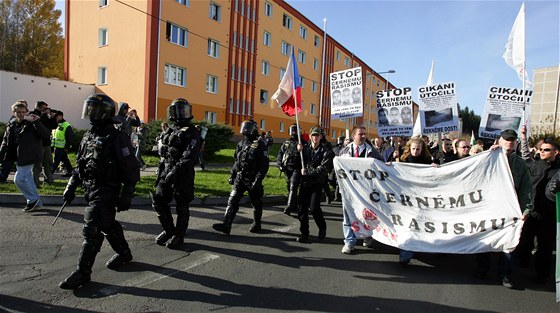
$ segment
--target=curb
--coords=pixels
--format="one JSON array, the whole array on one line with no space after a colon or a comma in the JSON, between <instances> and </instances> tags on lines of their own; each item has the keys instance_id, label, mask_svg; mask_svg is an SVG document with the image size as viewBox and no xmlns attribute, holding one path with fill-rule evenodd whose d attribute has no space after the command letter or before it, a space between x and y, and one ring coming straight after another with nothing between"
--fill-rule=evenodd
<instances>
[{"instance_id":1,"label":"curb","mask_svg":"<svg viewBox=\"0 0 560 313\"><path fill-rule=\"evenodd\" d=\"M223 205L227 205L228 197L208 197L204 198L195 198L190 204L190 206L199 206L208 205L212 206ZM22 206L26 203L26 199L20 194L0 194L0 203L5 204L21 204ZM41 195L40 198L43 205L62 206L63 200L61 195ZM263 204L285 204L287 201L287 196L271 195L263 197ZM152 202L151 198L147 197L135 197L132 201L132 206L151 206ZM87 205L87 203L83 197L84 196L77 196L72 203L72 205ZM241 205L250 204L249 197L245 195L240 201Z\"/></svg>"}]
</instances>

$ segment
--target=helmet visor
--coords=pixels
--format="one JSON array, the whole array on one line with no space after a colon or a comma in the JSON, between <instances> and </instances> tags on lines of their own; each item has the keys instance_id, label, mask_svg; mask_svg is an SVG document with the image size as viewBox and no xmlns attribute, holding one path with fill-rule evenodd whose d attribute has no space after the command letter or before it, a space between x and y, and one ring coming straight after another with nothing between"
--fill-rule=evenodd
<instances>
[{"instance_id":1,"label":"helmet visor","mask_svg":"<svg viewBox=\"0 0 560 313\"><path fill-rule=\"evenodd\" d=\"M180 102L176 102L168 108L168 115L170 120L187 119L191 118L192 116L192 110L190 105L185 103Z\"/></svg>"},{"instance_id":2,"label":"helmet visor","mask_svg":"<svg viewBox=\"0 0 560 313\"><path fill-rule=\"evenodd\" d=\"M111 119L116 113L114 108L110 104L106 102L89 101L85 100L84 103L82 113L82 119L89 119L90 121L104 119Z\"/></svg>"}]
</instances>

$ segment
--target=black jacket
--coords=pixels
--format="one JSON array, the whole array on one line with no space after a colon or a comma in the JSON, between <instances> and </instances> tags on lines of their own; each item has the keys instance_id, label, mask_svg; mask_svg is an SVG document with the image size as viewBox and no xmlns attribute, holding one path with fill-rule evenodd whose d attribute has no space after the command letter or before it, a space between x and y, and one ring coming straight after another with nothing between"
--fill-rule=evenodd
<instances>
[{"instance_id":1,"label":"black jacket","mask_svg":"<svg viewBox=\"0 0 560 313\"><path fill-rule=\"evenodd\" d=\"M548 162L538 159L539 160L529 159L527 162L531 178L533 201L533 207L534 211L542 215L551 216L555 216L555 202L549 200L545 195L547 184L560 169L560 165L558 161Z\"/></svg>"},{"instance_id":2,"label":"black jacket","mask_svg":"<svg viewBox=\"0 0 560 313\"><path fill-rule=\"evenodd\" d=\"M310 144L304 146L303 153L306 175L302 177L304 186L319 185L323 185L327 178L327 174L332 170L334 154L331 148L327 147L325 144L321 144L314 150Z\"/></svg>"},{"instance_id":3,"label":"black jacket","mask_svg":"<svg viewBox=\"0 0 560 313\"><path fill-rule=\"evenodd\" d=\"M42 158L43 144L44 141L50 141L50 133L49 131L40 120L33 122L25 120L19 123L14 119L8 123L0 149L0 154L3 158L2 161L16 161L18 166L22 166L29 165L41 162Z\"/></svg>"}]
</instances>

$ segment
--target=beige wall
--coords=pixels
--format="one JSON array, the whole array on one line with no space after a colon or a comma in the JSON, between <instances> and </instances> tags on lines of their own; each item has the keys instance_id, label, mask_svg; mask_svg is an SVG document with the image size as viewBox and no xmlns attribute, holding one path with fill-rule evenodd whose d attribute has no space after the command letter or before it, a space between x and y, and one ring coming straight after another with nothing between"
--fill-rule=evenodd
<instances>
[{"instance_id":1,"label":"beige wall","mask_svg":"<svg viewBox=\"0 0 560 313\"><path fill-rule=\"evenodd\" d=\"M545 132L550 133L554 131L558 134L560 131L560 108L558 103L559 99L559 66L555 66L551 67L536 69L534 70L533 85L533 97L531 103L531 108L530 121L532 134L540 134Z\"/></svg>"},{"instance_id":2,"label":"beige wall","mask_svg":"<svg viewBox=\"0 0 560 313\"><path fill-rule=\"evenodd\" d=\"M81 83L96 84L98 90L109 95L116 101L128 102L143 117L144 108L145 51L146 47L146 15L141 13L114 1L110 1L108 6L100 8L97 1L78 1L74 0L69 2L72 17L69 22L69 40L71 41L69 55L69 80ZM108 45L100 47L98 45L98 28L108 28ZM101 85L97 84L99 66L107 66L107 85ZM138 0L126 4L146 12L147 2Z\"/></svg>"}]
</instances>

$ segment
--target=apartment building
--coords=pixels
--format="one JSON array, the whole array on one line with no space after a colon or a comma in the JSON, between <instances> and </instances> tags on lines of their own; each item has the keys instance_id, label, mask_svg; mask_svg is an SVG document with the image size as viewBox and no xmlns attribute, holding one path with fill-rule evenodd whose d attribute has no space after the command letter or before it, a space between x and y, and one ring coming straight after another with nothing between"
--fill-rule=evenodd
<instances>
[{"instance_id":1,"label":"apartment building","mask_svg":"<svg viewBox=\"0 0 560 313\"><path fill-rule=\"evenodd\" d=\"M287 3L280 0L215 0L209 1L195 0L104 0L92 1L66 0L66 21L65 74L67 80L95 85L97 90L107 94L117 101L128 102L144 120L165 119L167 106L174 98L184 97L192 104L195 119L229 125L237 132L242 121L253 118L264 131L272 130L275 138L286 138L288 128L296 120L283 114L272 97L284 73L293 46L302 83L303 112L298 117L304 131L318 124L326 128L328 139L334 139L356 124L367 126L369 138L376 135L375 93L391 84L343 46ZM363 82L364 116L347 121L330 119L329 73L359 66L363 69Z\"/></svg>"}]
</instances>

